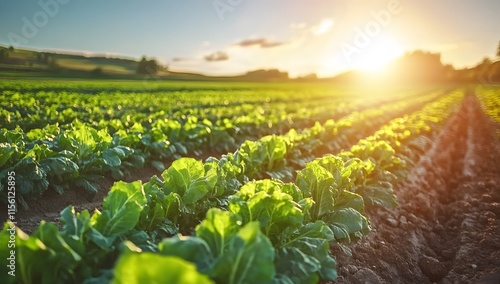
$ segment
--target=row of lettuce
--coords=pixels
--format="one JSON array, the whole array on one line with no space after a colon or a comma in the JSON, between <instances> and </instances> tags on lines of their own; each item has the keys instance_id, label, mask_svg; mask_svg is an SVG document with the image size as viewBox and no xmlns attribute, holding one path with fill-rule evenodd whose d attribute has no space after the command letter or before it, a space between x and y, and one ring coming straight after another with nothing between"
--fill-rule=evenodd
<instances>
[{"instance_id":1,"label":"row of lettuce","mask_svg":"<svg viewBox=\"0 0 500 284\"><path fill-rule=\"evenodd\" d=\"M19 127L13 130L0 129L0 181L6 181L9 172L17 172L19 183L18 202L27 209L27 201L36 199L49 189L61 194L72 188L83 188L90 197L99 191L99 180L104 174L120 181L129 171L151 165L161 172L165 169L162 161L166 159L176 159L186 155L201 155L203 151L227 152L238 148L242 139L248 136L238 131L238 127L228 120L224 126L216 125L205 119L200 121L195 117L192 117L182 124L175 120L157 119L151 123L151 128L147 129L140 124L136 124L129 128L109 132L109 127L95 128L85 123L76 121L66 126L51 125L25 132ZM301 129L298 133L294 128L284 135L266 137L255 141L248 140L241 145L239 153L246 158L247 169L245 174L251 178L271 177L290 180L295 169L303 168L306 162L311 161L319 152L332 153L353 144L375 126L380 125L410 109L417 108L443 93L439 91L422 96L410 98L359 111L355 111L337 121L329 118L324 124L316 123L313 127ZM0 196L7 201L5 182L0 182ZM352 110L342 104L337 107L343 111Z\"/></svg>"},{"instance_id":2,"label":"row of lettuce","mask_svg":"<svg viewBox=\"0 0 500 284\"><path fill-rule=\"evenodd\" d=\"M233 110L233 116L222 118L213 122L204 116L186 115L186 111L182 110L183 116L176 119L168 119L170 115L163 110L153 113L136 111L136 117L131 119L129 114L124 119L115 118L100 121L95 125L89 122L81 122L72 116L65 117L72 123L61 125L57 123L47 125L42 128L31 128L27 131L19 126L12 130L5 128L0 129L0 180L4 183L8 172L16 171L22 181L19 202L27 208L26 200L39 198L48 188L62 194L68 188L83 188L91 196L98 191L98 180L104 175L109 175L116 180L122 179L129 171L151 165L160 171L164 170L163 159L176 159L186 155L200 156L203 151L216 152L226 152L235 150L245 139L255 135L285 131L292 125L309 125L305 118L310 116L314 117L335 113L334 107L320 107L307 111L299 106L295 112L287 113L275 104L265 108L256 104L229 108L225 107L210 108L214 110L229 109ZM47 111L46 101L51 99L54 107L63 107L68 104L74 104L84 108L74 114L80 118L92 104L95 109L86 112L104 115L108 112L100 109L103 101L92 96L79 94L79 97L89 97L85 103L74 102L78 99L66 94L39 93L25 97L10 91L3 91L2 96L7 99L3 103L17 107L21 102L25 102L24 108L29 108ZM356 106L347 102L338 105L338 115L345 115ZM148 100L145 93L137 97L130 93L122 103L139 97L143 102ZM104 94L102 97L115 99L121 96ZM120 108L119 102L108 100L107 104L115 103L114 107ZM0 185L0 194L4 200L5 192ZM19 124L22 120L13 118L12 123ZM25 117L32 120L36 115L29 114ZM150 100L144 105L154 106ZM50 118L43 117L42 121L50 121ZM268 112L277 108L279 112ZM161 101L170 98L166 95ZM265 122L268 127L260 125ZM31 121L25 121L31 126ZM6 108L1 111L9 112ZM247 108L253 107L253 111ZM58 101L60 105L54 103Z\"/></svg>"},{"instance_id":3,"label":"row of lettuce","mask_svg":"<svg viewBox=\"0 0 500 284\"><path fill-rule=\"evenodd\" d=\"M361 112L354 112L336 121L331 119L322 124L316 123L315 126L298 132L293 129L283 135L278 136L274 135L264 137L256 141L245 141L238 152L245 164L245 175L251 179L273 178L288 181L293 179L296 171L304 168L307 163L325 154L332 153L337 153L357 143L360 139L369 135L381 126L396 118L419 109L426 104L448 94L446 91L438 91L421 96L367 109Z\"/></svg>"},{"instance_id":4,"label":"row of lettuce","mask_svg":"<svg viewBox=\"0 0 500 284\"><path fill-rule=\"evenodd\" d=\"M213 124L228 119L236 125L259 125L263 127L281 122L284 118L294 120L312 118L317 114L328 112L335 112L344 108L348 111L352 104L373 103L381 99L376 97L360 98L356 91L344 91L340 88L302 85L283 85L227 84L175 82L164 82L154 90L143 89L140 82L123 82L61 81L46 82L42 81L4 80L0 84L0 97L2 104L0 111L0 119L3 127L11 130L19 126L25 131L57 123L61 125L71 123L76 119L98 128L108 127L112 131L131 127L136 123L147 129L153 121L165 118L183 123L190 117L200 117L208 120ZM417 91L395 91L395 97L400 98L414 94Z\"/></svg>"},{"instance_id":5,"label":"row of lettuce","mask_svg":"<svg viewBox=\"0 0 500 284\"><path fill-rule=\"evenodd\" d=\"M492 86L483 86L476 89L478 90L477 95L486 114L495 122L500 125L500 88ZM497 137L500 137L500 127L497 127L496 132Z\"/></svg>"},{"instance_id":6,"label":"row of lettuce","mask_svg":"<svg viewBox=\"0 0 500 284\"><path fill-rule=\"evenodd\" d=\"M429 104L412 114L392 120L369 137L337 155L327 155L307 163L304 168L298 171L293 182L286 183L277 179L255 178L250 181L246 157L239 151L203 162L190 158L177 159L162 175L162 180L154 175L149 182L115 183L104 200L102 210L76 212L72 205L61 212L62 230L53 223L42 222L30 237L10 223L6 223L0 235L0 251L4 256L9 254L7 243L14 238L16 257L16 277L7 277L5 283L154 283L316 283L320 280L334 280L337 275L335 259L331 253L330 246L335 246L350 254L348 244L359 239L371 230L366 211L371 206L396 207L394 186L403 179L409 167L419 159L418 151L424 152L430 147L431 139L440 129L462 97L462 92L456 91ZM5 276L9 271L9 261L1 257L0 273Z\"/></svg>"},{"instance_id":7,"label":"row of lettuce","mask_svg":"<svg viewBox=\"0 0 500 284\"><path fill-rule=\"evenodd\" d=\"M41 92L37 93L6 91L2 92L3 107L0 111L0 119L5 122L3 128L12 129L18 126L27 131L33 129L42 128L48 124L56 124L65 125L77 120L84 122L93 127L102 128L107 127L113 132L139 125L145 128L153 128L152 122L159 119L175 120L183 125L190 117L201 117L215 124L228 120L242 127L257 126L266 127L270 124L276 124L285 118L292 121L306 119L327 111L335 111L335 105L343 103L348 110L352 102L339 98L323 98L319 100L308 101L291 98L287 101L274 97L278 95L273 93L268 97L256 96L260 101L240 99L232 92L222 92L215 94L203 92L194 95L189 92L169 93L156 95L148 93L101 93L92 95L88 94L59 92ZM335 104L327 104L328 99ZM230 97L231 101L223 98Z\"/></svg>"}]
</instances>

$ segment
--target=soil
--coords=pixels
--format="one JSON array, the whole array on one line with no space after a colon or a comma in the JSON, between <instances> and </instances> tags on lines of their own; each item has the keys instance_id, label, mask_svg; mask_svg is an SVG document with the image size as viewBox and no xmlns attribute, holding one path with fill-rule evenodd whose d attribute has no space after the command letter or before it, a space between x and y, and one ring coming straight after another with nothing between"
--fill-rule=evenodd
<instances>
[{"instance_id":1,"label":"soil","mask_svg":"<svg viewBox=\"0 0 500 284\"><path fill-rule=\"evenodd\" d=\"M87 210L92 213L95 209L102 210L102 201L107 194L114 183L113 179L109 177L104 177L98 181L101 190L93 197L89 197L82 188L78 189L68 190L62 194L58 194L53 191L47 191L40 199L28 202L29 210L22 209L16 213L17 226L30 235L36 229L41 221L52 222L59 223L61 211L70 205L74 205L76 211ZM123 180L129 182L139 180L146 182L154 175L160 176L161 172L157 171L154 167L150 166L142 169L136 170ZM164 164L168 166L172 162L165 159ZM2 220L7 220L6 216L1 215Z\"/></svg>"},{"instance_id":2,"label":"soil","mask_svg":"<svg viewBox=\"0 0 500 284\"><path fill-rule=\"evenodd\" d=\"M394 210L376 208L369 211L372 233L351 247L353 256L349 256L334 248L339 276L335 283L500 283L500 162L500 144L495 134L497 126L484 115L475 96L469 95L464 100L462 105L434 140L434 145L421 159L410 173L406 181L397 187L398 208Z\"/></svg>"}]
</instances>

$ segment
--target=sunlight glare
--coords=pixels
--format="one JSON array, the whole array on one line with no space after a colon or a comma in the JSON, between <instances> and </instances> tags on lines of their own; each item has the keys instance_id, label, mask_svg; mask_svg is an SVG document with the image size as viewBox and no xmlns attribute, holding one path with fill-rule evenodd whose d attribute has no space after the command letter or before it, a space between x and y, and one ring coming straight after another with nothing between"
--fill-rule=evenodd
<instances>
[{"instance_id":1,"label":"sunlight glare","mask_svg":"<svg viewBox=\"0 0 500 284\"><path fill-rule=\"evenodd\" d=\"M380 37L374 38L370 44L370 45L365 48L361 49L360 53L353 56L353 68L359 70L373 72L379 72L384 71L384 69L388 63L404 54L404 48L396 41L392 37L381 36Z\"/></svg>"}]
</instances>

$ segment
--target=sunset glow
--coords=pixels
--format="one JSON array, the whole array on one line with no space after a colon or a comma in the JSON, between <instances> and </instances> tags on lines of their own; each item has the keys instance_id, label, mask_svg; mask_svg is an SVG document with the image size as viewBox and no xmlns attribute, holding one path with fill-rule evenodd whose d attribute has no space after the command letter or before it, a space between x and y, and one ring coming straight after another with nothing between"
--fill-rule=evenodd
<instances>
[{"instance_id":1,"label":"sunset glow","mask_svg":"<svg viewBox=\"0 0 500 284\"><path fill-rule=\"evenodd\" d=\"M397 41L390 37L382 37L383 36L374 40L372 44L362 51L355 59L353 64L353 68L355 69L374 72L377 71L383 71L387 64L391 61L403 55L405 50Z\"/></svg>"},{"instance_id":2,"label":"sunset glow","mask_svg":"<svg viewBox=\"0 0 500 284\"><path fill-rule=\"evenodd\" d=\"M259 1L164 1L154 0L147 4L137 1L67 1L48 7L36 3L60 3L48 0L31 2L5 1L0 4L0 45L44 51L56 50L64 52L92 55L110 54L114 57L126 57L138 60L143 56L154 58L174 71L198 73L215 76L238 75L253 70L274 68L288 72L291 78L314 73L321 77L334 76L350 70L378 71L384 69L388 62L411 50L428 50L439 53L443 62L461 68L474 65L485 57L494 55L499 33L496 11L500 9L500 2L487 1L473 2L444 0L438 2L401 0L397 1L347 1L319 0L313 5L305 5L299 0ZM355 49L347 58L342 47L347 45ZM362 41L359 37L360 31L366 34ZM453 13L445 13L453 7ZM88 15L92 15L93 21L89 21Z\"/></svg>"}]
</instances>

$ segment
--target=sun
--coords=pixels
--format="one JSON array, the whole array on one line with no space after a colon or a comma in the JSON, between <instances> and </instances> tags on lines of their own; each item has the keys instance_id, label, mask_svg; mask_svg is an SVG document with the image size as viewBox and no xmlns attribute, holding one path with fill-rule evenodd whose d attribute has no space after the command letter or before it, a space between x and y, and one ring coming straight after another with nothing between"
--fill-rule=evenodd
<instances>
[{"instance_id":1,"label":"sun","mask_svg":"<svg viewBox=\"0 0 500 284\"><path fill-rule=\"evenodd\" d=\"M370 43L364 48L362 48L358 54L353 55L353 59L352 66L353 69L371 72L382 72L385 68L388 63L404 54L404 47L391 37L387 36L380 36L378 37L372 38Z\"/></svg>"}]
</instances>

